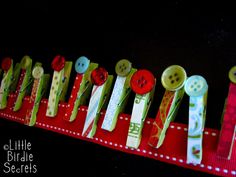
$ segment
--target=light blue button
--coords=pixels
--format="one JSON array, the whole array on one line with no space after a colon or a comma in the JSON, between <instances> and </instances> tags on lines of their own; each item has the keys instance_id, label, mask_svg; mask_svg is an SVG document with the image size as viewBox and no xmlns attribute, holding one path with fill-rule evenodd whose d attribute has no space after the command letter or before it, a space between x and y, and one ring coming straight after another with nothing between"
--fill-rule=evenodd
<instances>
[{"instance_id":1,"label":"light blue button","mask_svg":"<svg viewBox=\"0 0 236 177\"><path fill-rule=\"evenodd\" d=\"M90 61L87 57L83 56L80 57L76 60L75 67L76 72L81 74L85 73L89 66L90 62Z\"/></svg>"},{"instance_id":2,"label":"light blue button","mask_svg":"<svg viewBox=\"0 0 236 177\"><path fill-rule=\"evenodd\" d=\"M192 75L194 76L189 77L186 82L185 85L185 92L190 96L194 96L192 97L204 95L208 89L208 86L206 81L202 76L196 75Z\"/></svg>"}]
</instances>

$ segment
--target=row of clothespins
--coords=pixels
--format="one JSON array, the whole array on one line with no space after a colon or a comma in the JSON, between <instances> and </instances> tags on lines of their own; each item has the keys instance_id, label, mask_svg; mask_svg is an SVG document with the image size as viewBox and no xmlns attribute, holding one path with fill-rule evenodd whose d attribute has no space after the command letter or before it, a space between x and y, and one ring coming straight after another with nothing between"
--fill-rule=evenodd
<instances>
[{"instance_id":1,"label":"row of clothespins","mask_svg":"<svg viewBox=\"0 0 236 177\"><path fill-rule=\"evenodd\" d=\"M75 65L76 76L69 100L68 101L65 114L62 116L65 121L73 122L77 116L79 106L87 104L85 101L89 99L88 109L82 133L83 137L92 138L96 132L97 122L100 116L100 112L102 108L106 108L105 116L101 128L110 132L115 129L118 116L124 110L131 91L136 93L134 101L126 144L129 147L138 148L141 140L142 131L143 125L153 98L156 82L154 75L149 71L145 69L138 70L132 67L132 63L125 59L118 61L115 67L117 75L112 92L111 91L113 76L108 74L105 68L99 67L97 63L93 63L87 58L83 56L76 60ZM165 69L161 77L161 82L164 88L166 89L155 119L148 143L151 147L160 148L164 141L166 132L169 126L170 122L174 120L185 92L190 97L189 106L189 119L187 149L187 162L197 164L201 163L202 157L202 151L203 131L205 122L208 87L206 80L201 75L196 75L188 77L183 67L176 65L172 65ZM36 63L32 69L32 59L28 56L24 56L20 63L17 62L13 70L13 60L10 58L5 58L2 62L2 69L3 73L0 90L0 109L6 108L8 96L10 92L15 92L16 97L11 111L18 111L21 107L23 98L26 94L27 90L30 91L29 107L25 117L25 124L31 126L35 125L37 114L41 100L45 94L50 78L50 74L44 74L44 70L41 63ZM221 132L217 149L218 156L230 159L235 136L236 112L236 65L229 72L230 83L228 96L226 100L223 115ZM54 71L51 84L46 113L48 118L57 116L59 101L65 101L65 97L68 87L70 75L73 63L65 60L63 56L58 55L53 60L51 66Z\"/></svg>"}]
</instances>

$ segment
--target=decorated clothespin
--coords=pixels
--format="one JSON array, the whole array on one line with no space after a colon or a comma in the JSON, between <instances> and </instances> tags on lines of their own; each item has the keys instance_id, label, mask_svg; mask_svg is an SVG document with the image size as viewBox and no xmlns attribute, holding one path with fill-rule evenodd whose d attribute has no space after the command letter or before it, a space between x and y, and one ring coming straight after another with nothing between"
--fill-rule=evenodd
<instances>
[{"instance_id":1,"label":"decorated clothespin","mask_svg":"<svg viewBox=\"0 0 236 177\"><path fill-rule=\"evenodd\" d=\"M126 144L126 146L133 148L138 148L141 140L142 134L142 128L153 98L155 88L156 80L152 73L150 71L142 69L135 72L132 77L130 83L131 88L136 94L133 106L130 122L127 139Z\"/></svg>"},{"instance_id":2,"label":"decorated clothespin","mask_svg":"<svg viewBox=\"0 0 236 177\"><path fill-rule=\"evenodd\" d=\"M64 118L64 120L70 121L70 122L74 121L77 115L79 106L82 105L84 105L90 94L92 87L92 83L90 78L91 73L94 69L98 67L98 64L96 63L90 63L90 60L87 58L83 56L79 58L78 58L75 64L75 69L77 73L69 100Z\"/></svg>"},{"instance_id":3,"label":"decorated clothespin","mask_svg":"<svg viewBox=\"0 0 236 177\"><path fill-rule=\"evenodd\" d=\"M2 70L4 71L3 76L1 83L0 90L0 109L4 109L7 105L7 98L10 90L10 86L12 82L13 72L13 60L10 58L7 58L3 59L1 66Z\"/></svg>"},{"instance_id":4,"label":"decorated clothespin","mask_svg":"<svg viewBox=\"0 0 236 177\"><path fill-rule=\"evenodd\" d=\"M91 79L94 85L92 91L90 99L86 117L82 134L82 136L89 138L93 137L96 131L97 126L97 122L99 118L101 109L105 107L109 97L109 93L111 89L111 85L113 80L113 76L112 75L108 75L108 73L104 68L100 67L92 71L91 75Z\"/></svg>"},{"instance_id":5,"label":"decorated clothespin","mask_svg":"<svg viewBox=\"0 0 236 177\"><path fill-rule=\"evenodd\" d=\"M16 96L15 98L13 107L13 111L17 111L21 108L22 102L26 92L26 89L30 86L31 82L32 84L31 77L32 59L28 56L24 56L21 61L20 66L21 70L20 71L20 76L17 85L17 87L15 92Z\"/></svg>"},{"instance_id":6,"label":"decorated clothespin","mask_svg":"<svg viewBox=\"0 0 236 177\"><path fill-rule=\"evenodd\" d=\"M25 122L24 122L26 125L33 126L35 125L40 102L42 98L45 94L47 89L50 76L49 74L44 74L44 72L43 67L39 64L35 66L32 72L32 75L34 79L34 81L33 85L29 102L29 106L26 113Z\"/></svg>"},{"instance_id":7,"label":"decorated clothespin","mask_svg":"<svg viewBox=\"0 0 236 177\"><path fill-rule=\"evenodd\" d=\"M109 131L113 131L114 127L115 128L118 116L123 110L127 102L129 96L131 92L130 84L130 80L136 69L132 68L132 63L125 59L121 59L116 65L115 70L117 74L117 77L114 86L109 103L106 112L102 125L102 129L104 129Z\"/></svg>"},{"instance_id":8,"label":"decorated clothespin","mask_svg":"<svg viewBox=\"0 0 236 177\"><path fill-rule=\"evenodd\" d=\"M202 150L203 132L205 124L206 112L207 99L208 87L206 80L201 76L197 75L195 75L188 78L185 84L185 91L190 98L189 107L189 118L188 129L187 150L187 163L200 164L202 159Z\"/></svg>"},{"instance_id":9,"label":"decorated clothespin","mask_svg":"<svg viewBox=\"0 0 236 177\"><path fill-rule=\"evenodd\" d=\"M185 70L181 66L177 65L172 65L165 69L165 70L162 75L161 80L163 87L166 89L163 97L157 114L154 123L153 121L153 126L151 132L148 143L151 147L158 148L162 145L165 138L166 132L169 126L170 122L174 120L178 111L181 101L184 95L184 84L187 78L187 76Z\"/></svg>"},{"instance_id":10,"label":"decorated clothespin","mask_svg":"<svg viewBox=\"0 0 236 177\"><path fill-rule=\"evenodd\" d=\"M236 66L235 66L231 68L229 72L229 77L230 81L228 95L226 99L225 106L223 112L222 119L222 123L220 135L217 148L217 155L220 157L230 160L234 145L234 143L236 136Z\"/></svg>"},{"instance_id":11,"label":"decorated clothespin","mask_svg":"<svg viewBox=\"0 0 236 177\"><path fill-rule=\"evenodd\" d=\"M66 92L67 92L70 75L72 66L72 62L68 61L66 62L64 57L59 55L57 55L53 60L51 65L54 70L52 82L49 95L47 108L46 115L46 116L50 117L54 117L56 116L58 111L58 107L59 101L64 101L65 99Z\"/></svg>"}]
</instances>

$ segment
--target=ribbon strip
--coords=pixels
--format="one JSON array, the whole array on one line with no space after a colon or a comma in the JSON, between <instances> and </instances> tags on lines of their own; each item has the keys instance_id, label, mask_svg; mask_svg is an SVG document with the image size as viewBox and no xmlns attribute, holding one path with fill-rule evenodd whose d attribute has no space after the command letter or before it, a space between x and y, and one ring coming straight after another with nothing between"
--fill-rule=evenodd
<instances>
[{"instance_id":1,"label":"ribbon strip","mask_svg":"<svg viewBox=\"0 0 236 177\"><path fill-rule=\"evenodd\" d=\"M88 111L87 114L83 129L82 136L86 137L91 138L93 137L96 131L97 127L97 123L100 113L101 110L108 98L108 96L111 86L113 78L113 76L109 75L108 78L104 84L100 86L94 85L89 103Z\"/></svg>"},{"instance_id":2,"label":"ribbon strip","mask_svg":"<svg viewBox=\"0 0 236 177\"><path fill-rule=\"evenodd\" d=\"M225 110L224 112L222 125L220 134L219 141L217 149L217 156L225 158L230 159L233 150L234 140L236 136L235 134L236 130L236 84L230 83L228 95L226 102Z\"/></svg>"},{"instance_id":3,"label":"ribbon strip","mask_svg":"<svg viewBox=\"0 0 236 177\"><path fill-rule=\"evenodd\" d=\"M125 81L126 81L126 77L117 76L112 94L108 105L104 120L102 125L102 129L109 130L107 131L112 131L115 127L118 115L120 112L121 105L119 105L119 104L124 96L125 96L126 89L124 89Z\"/></svg>"},{"instance_id":4,"label":"ribbon strip","mask_svg":"<svg viewBox=\"0 0 236 177\"><path fill-rule=\"evenodd\" d=\"M203 135L203 131L205 123L206 107L207 93L206 93L202 96L198 96L194 97L190 96L189 116L188 133L187 153L187 163L189 163L200 164L202 159L202 147Z\"/></svg>"},{"instance_id":5,"label":"ribbon strip","mask_svg":"<svg viewBox=\"0 0 236 177\"><path fill-rule=\"evenodd\" d=\"M126 144L126 146L137 149L139 147L142 136L142 131L144 122L146 118L148 111L150 107L155 89L155 85L152 90L148 93L143 95L137 94L136 94L132 111L130 123L128 133Z\"/></svg>"},{"instance_id":6,"label":"ribbon strip","mask_svg":"<svg viewBox=\"0 0 236 177\"><path fill-rule=\"evenodd\" d=\"M57 113L58 109L58 104L60 100L63 101L64 101L66 92L67 91L70 74L72 66L72 62L67 62L66 61L65 66L62 70L58 71L54 71L53 78L48 101L48 106L46 114L49 117L55 117Z\"/></svg>"},{"instance_id":7,"label":"ribbon strip","mask_svg":"<svg viewBox=\"0 0 236 177\"><path fill-rule=\"evenodd\" d=\"M31 126L35 125L36 119L37 119L37 115L39 107L39 104L42 98L46 91L46 89L48 85L50 75L49 74L45 74L39 79L34 79L33 87L32 90L29 102L29 108L27 110L24 124Z\"/></svg>"},{"instance_id":8,"label":"ribbon strip","mask_svg":"<svg viewBox=\"0 0 236 177\"><path fill-rule=\"evenodd\" d=\"M159 148L162 144L165 138L166 132L169 126L170 122L174 120L176 115L182 99L184 95L184 88L182 88L176 91L172 91L166 90L165 92L161 103L155 120L153 124L153 128L152 128L149 140L149 145L156 148Z\"/></svg>"}]
</instances>

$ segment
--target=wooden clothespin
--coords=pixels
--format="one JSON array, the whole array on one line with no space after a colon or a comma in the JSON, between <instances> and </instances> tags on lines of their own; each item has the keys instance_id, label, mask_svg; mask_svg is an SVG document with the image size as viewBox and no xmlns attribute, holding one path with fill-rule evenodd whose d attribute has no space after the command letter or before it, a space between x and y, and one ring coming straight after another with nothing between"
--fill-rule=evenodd
<instances>
[{"instance_id":1,"label":"wooden clothespin","mask_svg":"<svg viewBox=\"0 0 236 177\"><path fill-rule=\"evenodd\" d=\"M50 77L50 75L48 74L44 74L44 71L42 66L40 65L42 64L39 64L35 66L32 72L32 75L34 79L34 81L33 85L29 102L29 106L26 113L25 122L24 122L26 125L33 126L35 125L40 102L42 98L45 94L47 89Z\"/></svg>"},{"instance_id":2,"label":"wooden clothespin","mask_svg":"<svg viewBox=\"0 0 236 177\"><path fill-rule=\"evenodd\" d=\"M113 80L113 76L112 75L108 75L108 73L104 68L100 67L92 71L91 75L91 79L94 85L92 91L90 99L88 108L85 122L82 134L82 136L89 138L93 137L96 131L97 127L97 122L100 116L100 113L101 109L105 107L108 100L110 89L111 91L111 85Z\"/></svg>"},{"instance_id":3,"label":"wooden clothespin","mask_svg":"<svg viewBox=\"0 0 236 177\"><path fill-rule=\"evenodd\" d=\"M220 135L217 148L217 156L230 160L233 149L236 136L236 66L235 66L231 68L229 72L229 77L230 81L228 95L226 99L225 106L223 112L222 119L222 123Z\"/></svg>"},{"instance_id":4,"label":"wooden clothespin","mask_svg":"<svg viewBox=\"0 0 236 177\"><path fill-rule=\"evenodd\" d=\"M109 103L106 112L102 125L102 129L108 130L109 131L113 131L114 127L115 128L118 116L124 109L126 105L129 96L131 92L130 84L130 80L136 69L132 68L132 63L125 59L121 59L116 65L115 70L117 74L117 77L114 86Z\"/></svg>"},{"instance_id":5,"label":"wooden clothespin","mask_svg":"<svg viewBox=\"0 0 236 177\"><path fill-rule=\"evenodd\" d=\"M189 107L189 120L188 129L187 150L187 163L200 164L202 159L202 152L203 132L205 124L206 112L207 99L208 87L206 80L201 76L197 75L195 75L188 78L185 84L185 91L190 98Z\"/></svg>"},{"instance_id":6,"label":"wooden clothespin","mask_svg":"<svg viewBox=\"0 0 236 177\"><path fill-rule=\"evenodd\" d=\"M59 55L57 55L53 60L52 64L52 68L54 69L53 77L50 92L48 102L46 114L46 116L51 117L55 117L57 114L58 109L58 105L59 101L64 101L65 99L66 92L67 92L70 75L72 66L72 62L68 61L66 62L64 57Z\"/></svg>"},{"instance_id":7,"label":"wooden clothespin","mask_svg":"<svg viewBox=\"0 0 236 177\"><path fill-rule=\"evenodd\" d=\"M98 64L96 63L90 63L90 61L87 57L83 56L79 58L78 58L75 64L75 69L77 73L72 90L71 95L68 102L66 112L64 116L64 120L71 122L74 121L77 115L79 106L85 104L91 92L92 87L92 83L90 78L91 73L94 69L98 67Z\"/></svg>"},{"instance_id":8,"label":"wooden clothespin","mask_svg":"<svg viewBox=\"0 0 236 177\"><path fill-rule=\"evenodd\" d=\"M3 72L3 77L1 82L0 91L0 109L4 109L7 105L7 98L10 90L10 86L12 82L13 72L13 60L10 58L4 58L2 62L1 67L4 73Z\"/></svg>"},{"instance_id":9,"label":"wooden clothespin","mask_svg":"<svg viewBox=\"0 0 236 177\"><path fill-rule=\"evenodd\" d=\"M181 101L184 95L184 84L186 80L187 76L185 70L181 66L177 65L172 65L165 69L165 70L162 75L161 80L163 87L166 89L163 97L157 114L154 123L153 121L153 126L151 132L148 143L151 147L158 148L162 145L165 138L166 132L169 126L170 122L174 120L178 111Z\"/></svg>"},{"instance_id":10,"label":"wooden clothespin","mask_svg":"<svg viewBox=\"0 0 236 177\"><path fill-rule=\"evenodd\" d=\"M32 81L31 82L31 77L32 59L28 56L24 56L21 61L20 66L21 70L20 71L19 81L18 79L17 87L15 92L16 96L14 101L13 110L13 111L17 111L21 108L22 102L26 92L26 89L30 86Z\"/></svg>"},{"instance_id":11,"label":"wooden clothespin","mask_svg":"<svg viewBox=\"0 0 236 177\"><path fill-rule=\"evenodd\" d=\"M150 71L142 69L135 72L132 77L130 82L131 88L136 94L133 106L130 123L128 133L126 144L126 146L133 148L138 148L141 140L142 134L142 130L144 123L146 117L152 101L153 99L154 92L155 88L156 80L152 73Z\"/></svg>"}]
</instances>

